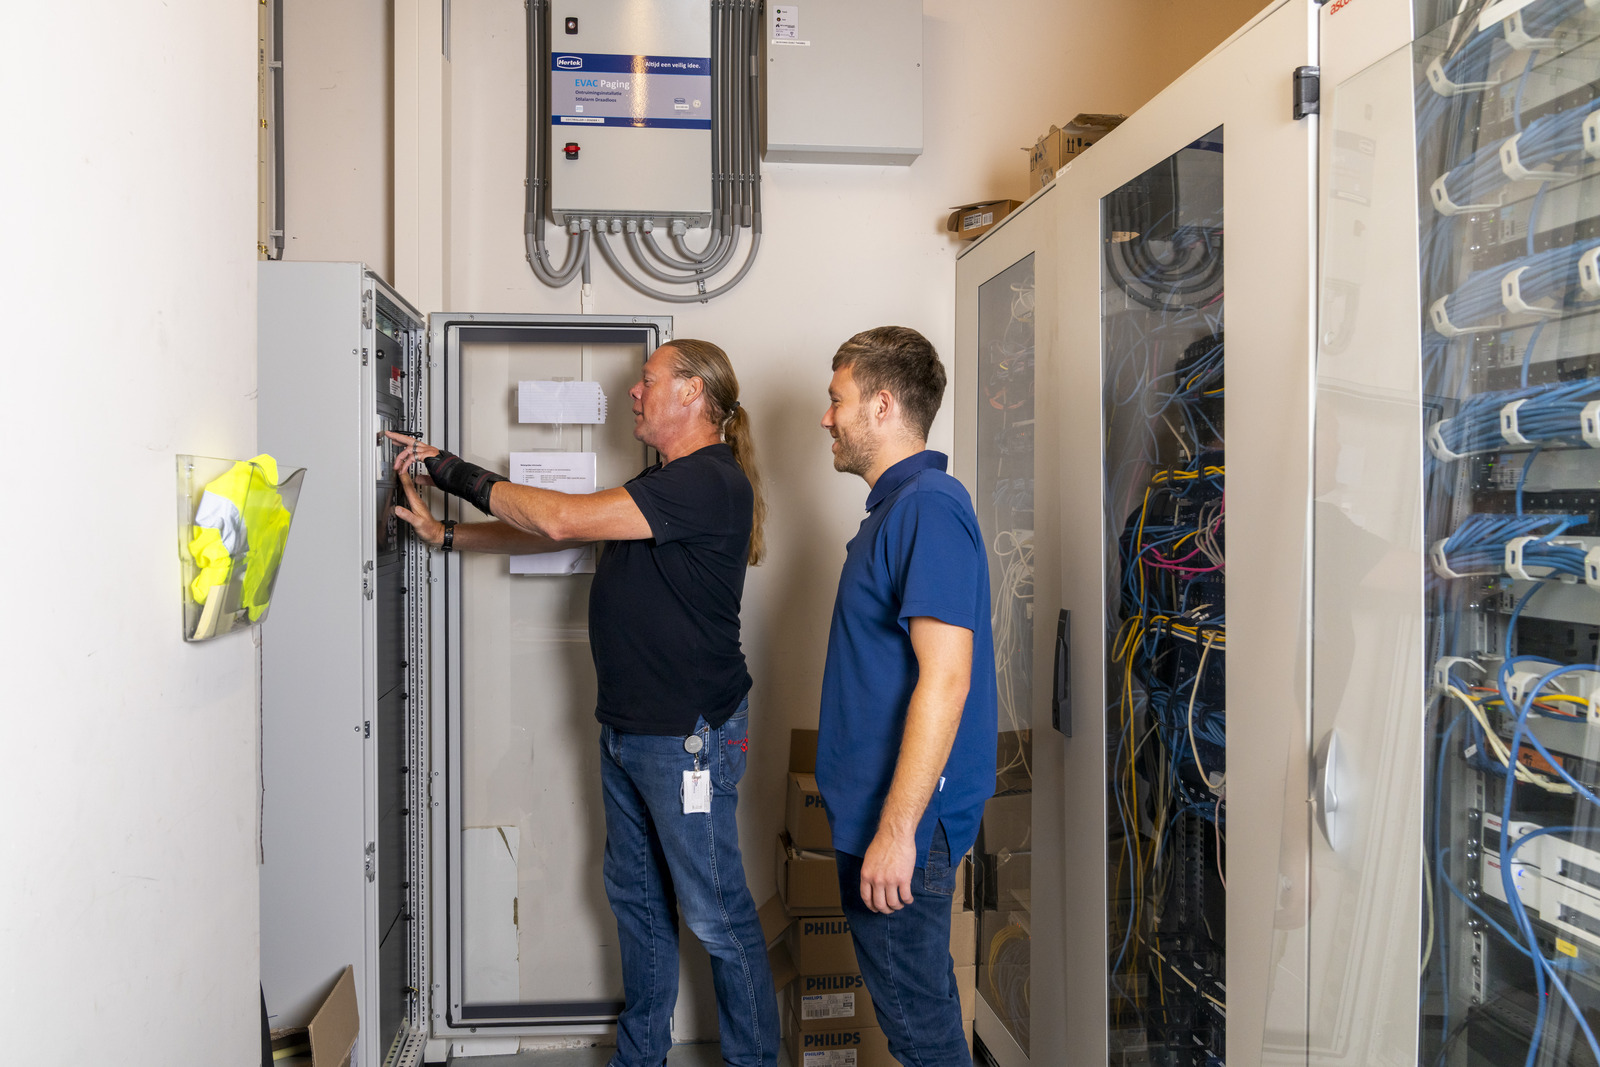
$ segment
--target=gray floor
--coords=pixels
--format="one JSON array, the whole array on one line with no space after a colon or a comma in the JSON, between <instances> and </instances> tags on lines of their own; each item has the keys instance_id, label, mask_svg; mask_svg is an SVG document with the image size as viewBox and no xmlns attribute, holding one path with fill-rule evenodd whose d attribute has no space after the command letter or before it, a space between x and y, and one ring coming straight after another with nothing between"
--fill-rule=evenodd
<instances>
[{"instance_id":1,"label":"gray floor","mask_svg":"<svg viewBox=\"0 0 1600 1067\"><path fill-rule=\"evenodd\" d=\"M558 1049L522 1052L511 1056L477 1057L456 1061L463 1067L568 1067L605 1067L614 1049L611 1045L574 1049ZM719 1045L715 1043L675 1044L668 1055L668 1067L722 1067ZM778 1067L789 1067L786 1047L779 1047Z\"/></svg>"}]
</instances>

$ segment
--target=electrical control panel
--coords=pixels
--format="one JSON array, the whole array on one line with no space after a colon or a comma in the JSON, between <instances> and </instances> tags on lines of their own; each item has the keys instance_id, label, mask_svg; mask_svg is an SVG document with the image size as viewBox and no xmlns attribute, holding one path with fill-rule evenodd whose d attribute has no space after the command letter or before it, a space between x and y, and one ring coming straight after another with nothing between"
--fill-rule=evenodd
<instances>
[{"instance_id":1,"label":"electrical control panel","mask_svg":"<svg viewBox=\"0 0 1600 1067\"><path fill-rule=\"evenodd\" d=\"M748 64L749 58L713 48L711 0L550 0L549 37L536 76L547 79L546 120L549 124L549 206L555 221L618 218L707 222L712 208L712 142L714 123L726 129L726 116L714 115L714 75Z\"/></svg>"},{"instance_id":2,"label":"electrical control panel","mask_svg":"<svg viewBox=\"0 0 1600 1067\"><path fill-rule=\"evenodd\" d=\"M911 165L923 149L922 64L922 0L881 0L868 4L842 0L801 0L797 3L765 5L765 73L768 85L764 159L775 162Z\"/></svg>"}]
</instances>

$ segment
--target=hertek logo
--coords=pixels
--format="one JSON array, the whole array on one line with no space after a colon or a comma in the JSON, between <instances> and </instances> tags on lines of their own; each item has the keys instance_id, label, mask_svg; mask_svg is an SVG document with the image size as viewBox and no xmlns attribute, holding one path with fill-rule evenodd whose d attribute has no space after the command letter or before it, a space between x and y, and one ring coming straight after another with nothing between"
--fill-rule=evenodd
<instances>
[{"instance_id":1,"label":"hertek logo","mask_svg":"<svg viewBox=\"0 0 1600 1067\"><path fill-rule=\"evenodd\" d=\"M581 69L583 65L583 61L581 57L577 56L564 55L557 57L555 61L557 68L566 69Z\"/></svg>"},{"instance_id":2,"label":"hertek logo","mask_svg":"<svg viewBox=\"0 0 1600 1067\"><path fill-rule=\"evenodd\" d=\"M804 982L804 992L838 991L846 991L864 988L864 979L860 974L854 975L839 975L820 977L805 977Z\"/></svg>"},{"instance_id":3,"label":"hertek logo","mask_svg":"<svg viewBox=\"0 0 1600 1067\"><path fill-rule=\"evenodd\" d=\"M819 1048L840 1048L860 1045L862 1041L860 1032L840 1031L842 1032L806 1034L802 1034L802 1048L806 1049Z\"/></svg>"},{"instance_id":4,"label":"hertek logo","mask_svg":"<svg viewBox=\"0 0 1600 1067\"><path fill-rule=\"evenodd\" d=\"M848 933L850 929L848 921L841 919L826 921L807 921L802 924L802 936L833 935Z\"/></svg>"}]
</instances>

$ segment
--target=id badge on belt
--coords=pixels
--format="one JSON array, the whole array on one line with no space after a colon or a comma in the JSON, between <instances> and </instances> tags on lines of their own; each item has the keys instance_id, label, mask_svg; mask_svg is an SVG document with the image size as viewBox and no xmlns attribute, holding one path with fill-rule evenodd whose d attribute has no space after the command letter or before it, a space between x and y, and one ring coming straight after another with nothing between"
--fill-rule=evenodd
<instances>
[{"instance_id":1,"label":"id badge on belt","mask_svg":"<svg viewBox=\"0 0 1600 1067\"><path fill-rule=\"evenodd\" d=\"M701 753L704 743L699 733L688 735L684 742L684 749L694 756L694 769L684 771L681 791L684 814L709 813L711 809L711 776L709 766L702 770L701 763Z\"/></svg>"}]
</instances>

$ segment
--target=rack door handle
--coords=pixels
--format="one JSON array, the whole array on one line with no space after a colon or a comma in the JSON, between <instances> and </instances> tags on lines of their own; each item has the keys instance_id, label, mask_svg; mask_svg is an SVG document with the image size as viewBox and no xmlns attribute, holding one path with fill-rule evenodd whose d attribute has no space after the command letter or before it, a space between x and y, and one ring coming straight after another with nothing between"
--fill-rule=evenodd
<instances>
[{"instance_id":1,"label":"rack door handle","mask_svg":"<svg viewBox=\"0 0 1600 1067\"><path fill-rule=\"evenodd\" d=\"M1337 851L1339 838L1341 793L1341 767L1342 751L1337 732L1331 729L1318 745L1314 759L1314 780L1312 802L1314 817L1318 827L1329 846Z\"/></svg>"}]
</instances>

